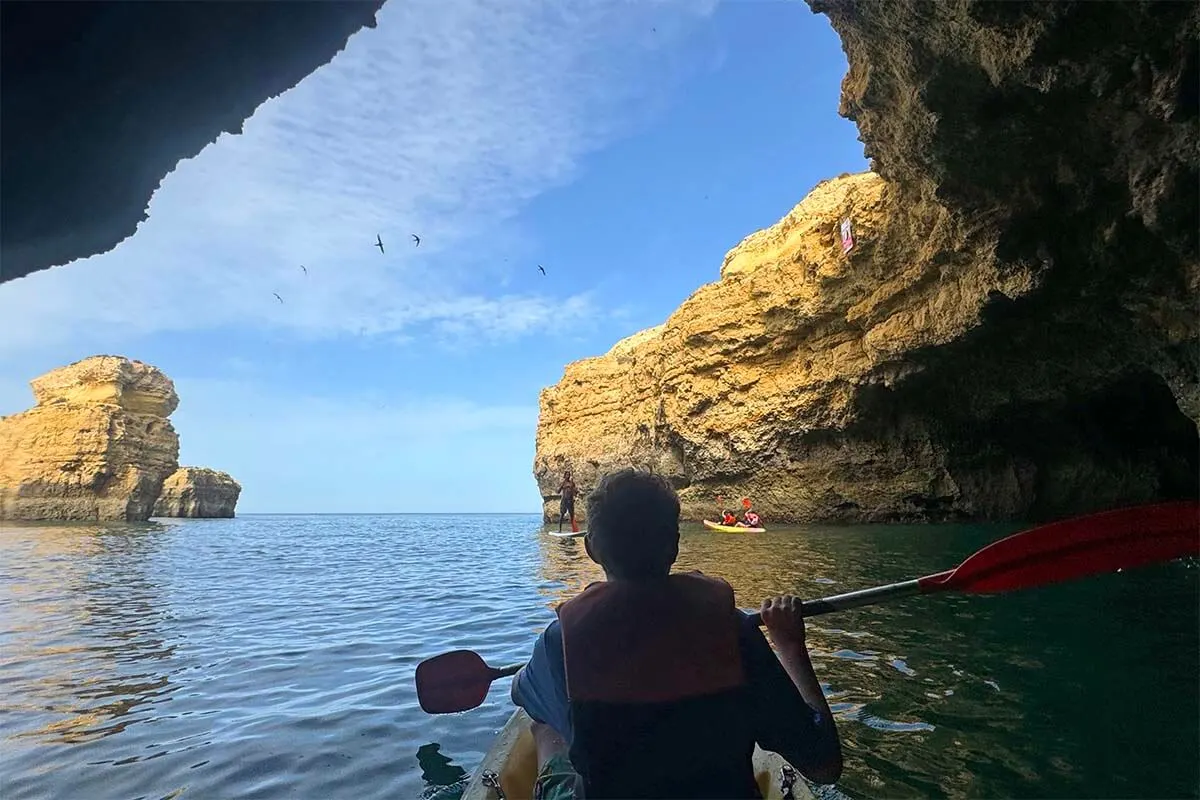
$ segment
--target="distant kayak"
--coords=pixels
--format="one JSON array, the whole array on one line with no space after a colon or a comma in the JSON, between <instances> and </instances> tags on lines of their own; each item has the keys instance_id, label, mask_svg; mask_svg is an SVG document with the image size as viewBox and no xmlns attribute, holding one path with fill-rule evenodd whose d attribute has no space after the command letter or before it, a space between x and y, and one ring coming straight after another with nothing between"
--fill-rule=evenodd
<instances>
[{"instance_id":1,"label":"distant kayak","mask_svg":"<svg viewBox=\"0 0 1200 800\"><path fill-rule=\"evenodd\" d=\"M531 721L525 711L517 710L497 736L492 746L467 786L461 800L495 800L500 797L516 800L526 800L532 797L537 774L537 755L534 739L530 729ZM793 768L776 753L765 751L755 746L753 758L755 777L761 795L768 800L791 797L795 800L812 800L815 796ZM686 764L680 764L678 769L687 770ZM499 784L500 791L496 792L495 784Z\"/></svg>"},{"instance_id":2,"label":"distant kayak","mask_svg":"<svg viewBox=\"0 0 1200 800\"><path fill-rule=\"evenodd\" d=\"M565 531L561 532L557 531L549 531L550 535L559 538L576 538L586 536L587 532L586 530L581 530L579 531Z\"/></svg>"},{"instance_id":3,"label":"distant kayak","mask_svg":"<svg viewBox=\"0 0 1200 800\"><path fill-rule=\"evenodd\" d=\"M703 525L711 530L724 533L761 533L765 532L766 528L752 528L737 526L729 526L707 520L703 520Z\"/></svg>"}]
</instances>

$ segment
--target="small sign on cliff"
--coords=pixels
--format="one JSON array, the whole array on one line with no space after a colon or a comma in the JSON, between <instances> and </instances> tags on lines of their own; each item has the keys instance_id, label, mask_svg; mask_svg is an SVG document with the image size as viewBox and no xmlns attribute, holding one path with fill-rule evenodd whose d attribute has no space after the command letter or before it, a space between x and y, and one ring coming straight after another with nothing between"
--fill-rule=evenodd
<instances>
[{"instance_id":1,"label":"small sign on cliff","mask_svg":"<svg viewBox=\"0 0 1200 800\"><path fill-rule=\"evenodd\" d=\"M841 221L840 230L841 242L843 253L848 253L854 245L854 241L851 226L851 222L849 218L845 218Z\"/></svg>"}]
</instances>

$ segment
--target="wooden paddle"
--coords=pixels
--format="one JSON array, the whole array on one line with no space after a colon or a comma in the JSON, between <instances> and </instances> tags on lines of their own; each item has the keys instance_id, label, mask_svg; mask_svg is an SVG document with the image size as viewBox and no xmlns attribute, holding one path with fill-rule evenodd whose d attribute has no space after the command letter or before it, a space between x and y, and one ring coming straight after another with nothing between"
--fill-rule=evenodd
<instances>
[{"instance_id":1,"label":"wooden paddle","mask_svg":"<svg viewBox=\"0 0 1200 800\"><path fill-rule=\"evenodd\" d=\"M1074 518L1026 530L989 544L963 561L956 568L912 580L841 594L802 603L805 618L921 594L954 591L975 594L990 594L1064 582L1084 577L1200 554L1200 503L1188 501L1124 509ZM422 661L415 673L419 704L426 713L453 713L477 707L483 702L493 680L515 674L523 665L492 668L476 652L457 650ZM752 617L759 625L762 617L756 612Z\"/></svg>"}]
</instances>

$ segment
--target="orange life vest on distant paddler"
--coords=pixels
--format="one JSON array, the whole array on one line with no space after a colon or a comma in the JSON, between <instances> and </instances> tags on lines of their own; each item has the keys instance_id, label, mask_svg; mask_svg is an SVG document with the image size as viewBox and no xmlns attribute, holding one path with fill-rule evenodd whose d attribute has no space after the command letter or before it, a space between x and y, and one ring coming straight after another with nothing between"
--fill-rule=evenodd
<instances>
[{"instance_id":1,"label":"orange life vest on distant paddler","mask_svg":"<svg viewBox=\"0 0 1200 800\"><path fill-rule=\"evenodd\" d=\"M740 618L729 583L694 572L674 574L657 582L610 581L590 585L583 593L558 607L568 696L572 717L571 761L584 779L588 798L694 797L699 798L759 798L752 767L754 740L746 707L748 697L739 641Z\"/></svg>"}]
</instances>

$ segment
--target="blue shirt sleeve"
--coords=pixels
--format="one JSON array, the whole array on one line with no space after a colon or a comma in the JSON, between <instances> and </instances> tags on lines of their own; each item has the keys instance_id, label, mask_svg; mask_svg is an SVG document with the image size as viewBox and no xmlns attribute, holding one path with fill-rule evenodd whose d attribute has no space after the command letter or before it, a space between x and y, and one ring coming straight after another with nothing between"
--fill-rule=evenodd
<instances>
[{"instance_id":1,"label":"blue shirt sleeve","mask_svg":"<svg viewBox=\"0 0 1200 800\"><path fill-rule=\"evenodd\" d=\"M746 614L741 629L740 643L747 680L751 691L751 710L757 743L763 748L777 753L806 775L808 768L829 763L836 753L837 739L833 720L813 709L805 702L760 629Z\"/></svg>"},{"instance_id":2,"label":"blue shirt sleeve","mask_svg":"<svg viewBox=\"0 0 1200 800\"><path fill-rule=\"evenodd\" d=\"M570 745L572 738L569 701L567 695L561 631L557 618L547 628L536 641L529 661L514 678L511 694L513 702L524 709L536 721L548 724Z\"/></svg>"}]
</instances>

